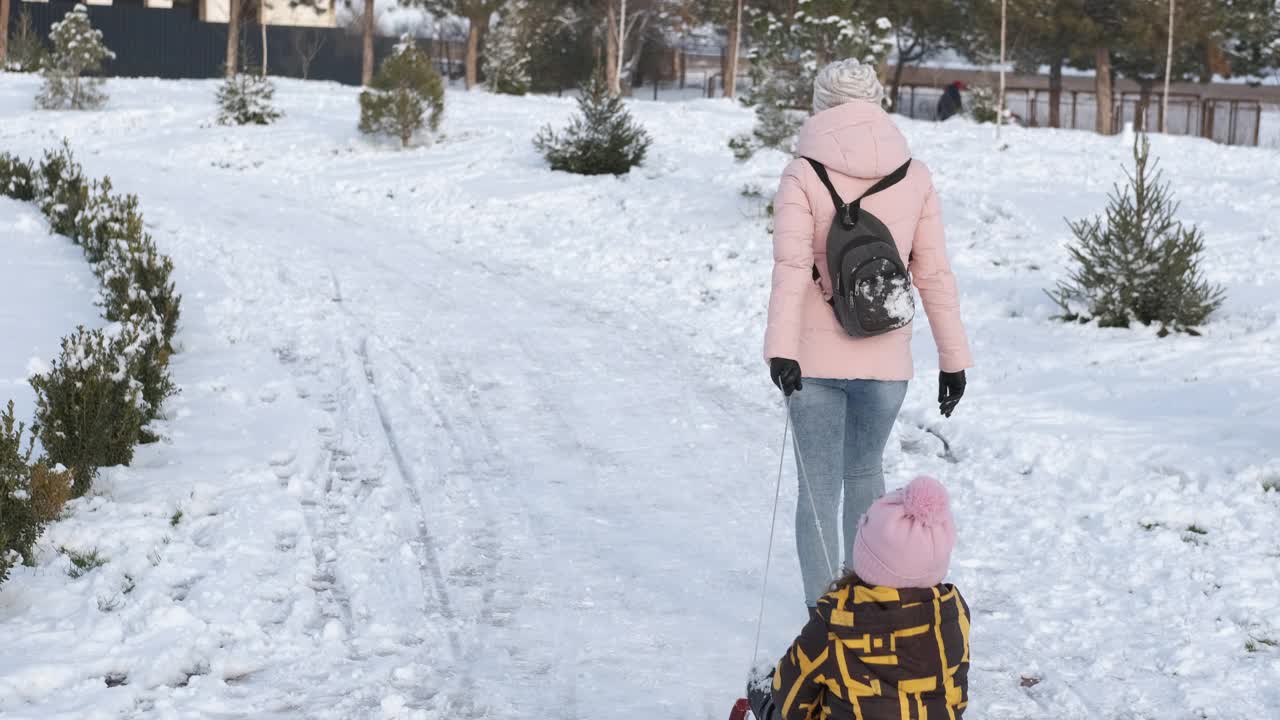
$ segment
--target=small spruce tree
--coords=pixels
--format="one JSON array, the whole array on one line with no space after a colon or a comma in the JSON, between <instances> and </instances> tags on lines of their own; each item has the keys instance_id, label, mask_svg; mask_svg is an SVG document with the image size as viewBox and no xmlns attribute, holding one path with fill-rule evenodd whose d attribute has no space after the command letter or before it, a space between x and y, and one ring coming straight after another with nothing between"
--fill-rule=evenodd
<instances>
[{"instance_id":1,"label":"small spruce tree","mask_svg":"<svg viewBox=\"0 0 1280 720\"><path fill-rule=\"evenodd\" d=\"M582 89L578 101L579 113L561 135L548 126L544 127L534 140L535 145L549 161L552 169L587 175L608 174L623 175L642 162L651 143L649 135L629 114L620 98L611 95L603 74L596 72Z\"/></svg>"},{"instance_id":2,"label":"small spruce tree","mask_svg":"<svg viewBox=\"0 0 1280 720\"><path fill-rule=\"evenodd\" d=\"M4 69L11 72L32 73L40 70L48 53L43 41L34 28L30 12L24 9L19 16L18 20L10 34L7 56L5 60Z\"/></svg>"},{"instance_id":3,"label":"small spruce tree","mask_svg":"<svg viewBox=\"0 0 1280 720\"><path fill-rule=\"evenodd\" d=\"M998 115L997 102L994 91L990 87L980 86L972 90L968 101L969 107L969 113L975 122L982 123L995 123Z\"/></svg>"},{"instance_id":4,"label":"small spruce tree","mask_svg":"<svg viewBox=\"0 0 1280 720\"><path fill-rule=\"evenodd\" d=\"M91 26L86 7L78 3L60 22L53 24L50 36L53 48L43 67L44 84L36 102L43 109L90 109L101 107L108 98L102 88L103 78L85 75L101 71L103 62L116 56L102 43L102 33Z\"/></svg>"},{"instance_id":5,"label":"small spruce tree","mask_svg":"<svg viewBox=\"0 0 1280 720\"><path fill-rule=\"evenodd\" d=\"M282 113L273 106L274 87L269 78L256 72L236 72L225 80L218 90L217 99L220 109L218 123L225 125L245 125L249 124L268 125L281 117Z\"/></svg>"},{"instance_id":6,"label":"small spruce tree","mask_svg":"<svg viewBox=\"0 0 1280 720\"><path fill-rule=\"evenodd\" d=\"M1205 281L1199 266L1205 243L1201 231L1175 219L1178 208L1155 163L1149 160L1149 143L1145 134L1136 136L1133 153L1135 166L1126 188L1114 187L1104 218L1082 219L1069 224L1078 242L1069 249L1076 266L1068 279L1048 294L1062 307L1064 320L1097 321L1102 327L1129 327L1134 321L1144 325L1159 324L1162 337L1172 331L1195 333L1195 327L1202 325L1224 300L1224 290Z\"/></svg>"},{"instance_id":7,"label":"small spruce tree","mask_svg":"<svg viewBox=\"0 0 1280 720\"><path fill-rule=\"evenodd\" d=\"M487 38L483 66L485 77L490 91L501 94L524 95L529 91L531 83L529 68L532 51L526 26L527 0L512 0L503 11L500 22Z\"/></svg>"},{"instance_id":8,"label":"small spruce tree","mask_svg":"<svg viewBox=\"0 0 1280 720\"><path fill-rule=\"evenodd\" d=\"M420 50L409 36L404 36L392 55L383 62L370 87L361 93L359 99L361 114L359 130L367 134L385 134L400 138L403 147L407 147L415 134L426 125L433 131L437 130L444 107L443 83L430 58Z\"/></svg>"}]
</instances>

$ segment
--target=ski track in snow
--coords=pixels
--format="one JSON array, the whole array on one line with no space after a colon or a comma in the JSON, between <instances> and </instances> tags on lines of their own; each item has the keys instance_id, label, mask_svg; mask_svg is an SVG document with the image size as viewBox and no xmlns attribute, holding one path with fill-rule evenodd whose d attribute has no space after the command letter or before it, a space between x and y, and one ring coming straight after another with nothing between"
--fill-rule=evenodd
<instances>
[{"instance_id":1,"label":"ski track in snow","mask_svg":"<svg viewBox=\"0 0 1280 720\"><path fill-rule=\"evenodd\" d=\"M355 89L281 82L285 119L273 128L211 128L213 82L110 81L111 105L104 113L33 113L33 79L0 78L0 148L34 157L66 135L87 171L138 195L152 234L174 259L185 312L175 373L185 392L172 401L163 444L141 449L134 467L105 472L101 490L45 536L40 564L0 587L0 632L23 638L13 660L0 660L0 716L19 718L580 718L608 712L719 720L742 688L754 625L781 413L758 356L770 255L763 213L737 191L749 184L769 193L784 159L773 152L735 165L723 143L752 119L730 103L631 104L658 140L646 166L624 180L547 173L528 142L538 126L566 119L573 106L564 100L451 93L442 143L402 153L356 138ZM1040 290L1061 275L1066 231L1059 219L1098 212L1127 149L1083 133L1008 130L1011 151L994 152L985 128L906 123L909 140L935 172L979 364L954 421L936 420L933 352L923 312L916 317L918 375L885 460L891 486L928 471L951 486L962 533L953 571L974 609L973 718L1257 719L1280 707L1280 649L1243 650L1247 639L1277 638L1277 494L1259 488L1280 473L1275 447L1277 297L1274 154L1156 138L1187 214L1210 236L1210 279L1228 284L1232 298L1205 338L1166 339L1055 324ZM779 654L803 618L788 509L782 511L762 654ZM57 544L79 547L98 538L112 561L80 581L66 580ZM112 613L92 607L127 572L138 584ZM788 457L784 503L794 507L795 481ZM106 689L104 675L128 670L129 683ZM90 639L68 655L67 627ZM174 506L190 518L167 527Z\"/></svg>"}]
</instances>

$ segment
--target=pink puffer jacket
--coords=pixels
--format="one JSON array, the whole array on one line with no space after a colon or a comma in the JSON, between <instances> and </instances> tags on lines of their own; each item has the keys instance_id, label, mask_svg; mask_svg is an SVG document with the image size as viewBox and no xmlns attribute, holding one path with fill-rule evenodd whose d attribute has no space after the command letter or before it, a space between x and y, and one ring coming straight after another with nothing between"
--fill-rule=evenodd
<instances>
[{"instance_id":1,"label":"pink puffer jacket","mask_svg":"<svg viewBox=\"0 0 1280 720\"><path fill-rule=\"evenodd\" d=\"M765 358L783 357L799 361L804 377L844 379L906 380L912 378L911 326L872 338L852 338L842 329L827 301L830 285L826 257L826 239L835 211L829 194L807 161L797 158L786 167L774 203L774 267L765 343ZM908 265L930 324L939 355L939 369L952 372L972 367L972 359L960 314L957 286L947 257L939 202L927 166L915 159L903 181L864 200L861 206L886 223ZM833 183L845 201L857 198L878 179L892 172L910 157L906 141L886 112L873 103L854 101L816 114L805 123L799 135L798 155L814 158L827 167ZM812 267L816 262L821 275L821 287L812 280Z\"/></svg>"}]
</instances>

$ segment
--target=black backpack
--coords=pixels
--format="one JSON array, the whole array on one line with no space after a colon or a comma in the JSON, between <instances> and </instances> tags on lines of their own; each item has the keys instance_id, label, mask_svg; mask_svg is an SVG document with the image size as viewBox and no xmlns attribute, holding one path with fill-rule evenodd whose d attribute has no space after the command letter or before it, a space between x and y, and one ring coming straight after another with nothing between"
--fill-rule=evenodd
<instances>
[{"instance_id":1,"label":"black backpack","mask_svg":"<svg viewBox=\"0 0 1280 720\"><path fill-rule=\"evenodd\" d=\"M839 322L849 335L855 337L873 337L907 326L914 318L915 308L909 273L889 230L877 217L860 207L861 200L895 185L906 176L911 159L880 180L851 203L843 202L833 185L826 169L819 161L805 157L829 192L836 210L827 239L827 257L829 276L832 280L830 303ZM820 275L816 263L813 268L813 279L818 282Z\"/></svg>"}]
</instances>

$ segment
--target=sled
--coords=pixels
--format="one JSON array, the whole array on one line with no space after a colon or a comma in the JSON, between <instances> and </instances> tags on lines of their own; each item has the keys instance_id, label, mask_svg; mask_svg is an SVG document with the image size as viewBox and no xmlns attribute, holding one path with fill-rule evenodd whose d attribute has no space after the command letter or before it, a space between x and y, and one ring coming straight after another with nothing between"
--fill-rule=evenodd
<instances>
[{"instance_id":1,"label":"sled","mask_svg":"<svg viewBox=\"0 0 1280 720\"><path fill-rule=\"evenodd\" d=\"M749 701L745 698L740 698L735 702L728 720L747 720L751 717Z\"/></svg>"}]
</instances>

